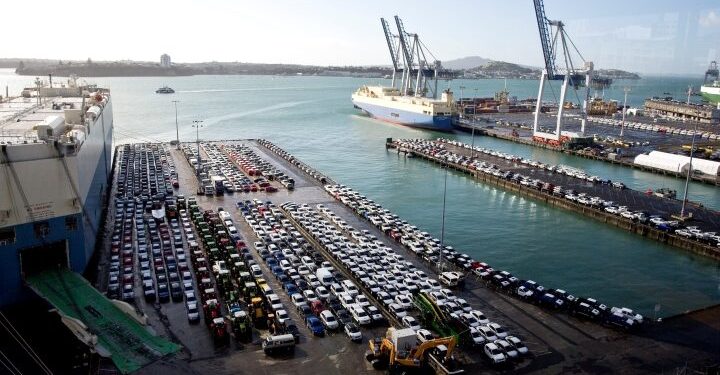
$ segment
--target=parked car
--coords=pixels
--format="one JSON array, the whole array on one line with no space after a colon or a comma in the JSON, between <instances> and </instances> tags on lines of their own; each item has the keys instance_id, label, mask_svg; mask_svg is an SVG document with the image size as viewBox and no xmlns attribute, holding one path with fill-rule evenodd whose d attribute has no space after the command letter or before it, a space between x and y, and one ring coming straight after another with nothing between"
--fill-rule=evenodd
<instances>
[{"instance_id":1,"label":"parked car","mask_svg":"<svg viewBox=\"0 0 720 375\"><path fill-rule=\"evenodd\" d=\"M324 336L325 332L324 326L323 326L322 322L318 318L313 315L310 315L305 318L308 329L316 336Z\"/></svg>"},{"instance_id":2,"label":"parked car","mask_svg":"<svg viewBox=\"0 0 720 375\"><path fill-rule=\"evenodd\" d=\"M350 323L345 325L344 330L346 334L351 340L352 341L357 342L362 341L362 334L359 327L354 323Z\"/></svg>"}]
</instances>

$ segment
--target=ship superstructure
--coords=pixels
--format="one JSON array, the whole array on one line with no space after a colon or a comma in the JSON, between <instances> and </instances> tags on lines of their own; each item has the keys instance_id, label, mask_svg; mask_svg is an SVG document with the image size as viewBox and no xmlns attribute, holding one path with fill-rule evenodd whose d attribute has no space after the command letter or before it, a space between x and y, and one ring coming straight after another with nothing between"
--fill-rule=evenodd
<instances>
[{"instance_id":1,"label":"ship superstructure","mask_svg":"<svg viewBox=\"0 0 720 375\"><path fill-rule=\"evenodd\" d=\"M447 131L452 130L452 122L457 113L452 94L449 90L442 91L441 99L437 99L438 93L437 84L441 74L442 67L440 61L436 60L431 64L428 60L427 55L433 56L427 50L417 34L407 33L399 17L395 16L398 33L397 36L391 32L388 22L382 17L381 21L393 65L392 81L390 87L376 86L362 86L351 96L354 106L374 118L393 123L415 127Z\"/></svg>"},{"instance_id":2,"label":"ship superstructure","mask_svg":"<svg viewBox=\"0 0 720 375\"><path fill-rule=\"evenodd\" d=\"M3 99L0 107L0 200L0 306L18 303L32 293L22 285L25 278L49 268L66 268L76 272L84 271L93 253L103 211L106 204L106 193L111 174L113 121L110 91L94 86L76 86L74 79L59 87L45 86L38 79L35 87L24 89L20 97Z\"/></svg>"}]
</instances>

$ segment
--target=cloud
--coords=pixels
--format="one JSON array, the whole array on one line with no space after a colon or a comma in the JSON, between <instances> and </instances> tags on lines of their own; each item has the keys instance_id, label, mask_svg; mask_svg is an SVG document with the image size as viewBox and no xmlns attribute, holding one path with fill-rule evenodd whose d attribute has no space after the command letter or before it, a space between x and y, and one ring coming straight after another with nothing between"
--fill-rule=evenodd
<instances>
[{"instance_id":1,"label":"cloud","mask_svg":"<svg viewBox=\"0 0 720 375\"><path fill-rule=\"evenodd\" d=\"M703 27L709 28L720 27L720 15L718 15L715 11L711 11L705 15L701 15L699 19L699 24Z\"/></svg>"}]
</instances>

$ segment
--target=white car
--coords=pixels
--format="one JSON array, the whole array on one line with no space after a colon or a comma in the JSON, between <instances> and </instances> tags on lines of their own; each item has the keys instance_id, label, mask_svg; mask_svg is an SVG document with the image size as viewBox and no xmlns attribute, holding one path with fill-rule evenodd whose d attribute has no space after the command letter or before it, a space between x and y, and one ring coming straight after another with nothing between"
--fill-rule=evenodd
<instances>
[{"instance_id":1,"label":"white car","mask_svg":"<svg viewBox=\"0 0 720 375\"><path fill-rule=\"evenodd\" d=\"M412 300L408 295L402 294L398 294L395 298L395 302L403 307L403 308L408 309L412 308Z\"/></svg>"},{"instance_id":2,"label":"white car","mask_svg":"<svg viewBox=\"0 0 720 375\"><path fill-rule=\"evenodd\" d=\"M506 341L512 345L521 356L527 355L529 352L528 348L524 345L520 339L514 336L508 336L505 338L505 342Z\"/></svg>"},{"instance_id":3,"label":"white car","mask_svg":"<svg viewBox=\"0 0 720 375\"><path fill-rule=\"evenodd\" d=\"M509 359L514 359L518 358L519 355L515 347L505 340L503 339L499 339L494 341L494 342L504 353Z\"/></svg>"},{"instance_id":4,"label":"white car","mask_svg":"<svg viewBox=\"0 0 720 375\"><path fill-rule=\"evenodd\" d=\"M290 318L286 310L282 309L280 309L275 312L275 316L278 322L282 325L286 320L290 319Z\"/></svg>"},{"instance_id":5,"label":"white car","mask_svg":"<svg viewBox=\"0 0 720 375\"><path fill-rule=\"evenodd\" d=\"M187 312L188 321L192 323L195 323L200 321L200 317L198 308L196 302L188 302L186 306Z\"/></svg>"},{"instance_id":6,"label":"white car","mask_svg":"<svg viewBox=\"0 0 720 375\"><path fill-rule=\"evenodd\" d=\"M353 323L350 323L345 325L344 330L347 336L353 341L361 341L362 339L362 334L357 324Z\"/></svg>"},{"instance_id":7,"label":"white car","mask_svg":"<svg viewBox=\"0 0 720 375\"><path fill-rule=\"evenodd\" d=\"M414 317L410 316L404 316L401 320L402 323L405 327L410 328L416 331L420 330L421 328L420 324L419 323Z\"/></svg>"},{"instance_id":8,"label":"white car","mask_svg":"<svg viewBox=\"0 0 720 375\"><path fill-rule=\"evenodd\" d=\"M309 303L311 303L319 299L317 297L315 294L316 293L309 289L308 289L303 292L303 294L304 296L308 302Z\"/></svg>"},{"instance_id":9,"label":"white car","mask_svg":"<svg viewBox=\"0 0 720 375\"><path fill-rule=\"evenodd\" d=\"M506 357L502 350L494 343L491 342L484 345L484 351L485 355L495 364L498 364L506 362Z\"/></svg>"},{"instance_id":10,"label":"white car","mask_svg":"<svg viewBox=\"0 0 720 375\"><path fill-rule=\"evenodd\" d=\"M492 330L498 338L504 338L508 336L508 332L501 326L496 323L492 322L486 325L486 326Z\"/></svg>"},{"instance_id":11,"label":"white car","mask_svg":"<svg viewBox=\"0 0 720 375\"><path fill-rule=\"evenodd\" d=\"M485 339L477 328L471 327L469 331L473 341L474 345L478 346L484 344L486 340Z\"/></svg>"},{"instance_id":12,"label":"white car","mask_svg":"<svg viewBox=\"0 0 720 375\"><path fill-rule=\"evenodd\" d=\"M284 307L278 295L274 294L267 294L267 299L270 304L273 311L275 311L283 309Z\"/></svg>"},{"instance_id":13,"label":"white car","mask_svg":"<svg viewBox=\"0 0 720 375\"><path fill-rule=\"evenodd\" d=\"M486 341L491 342L497 339L499 339L498 338L494 332L489 328L485 326L481 326L477 328L480 333L485 339Z\"/></svg>"},{"instance_id":14,"label":"white car","mask_svg":"<svg viewBox=\"0 0 720 375\"><path fill-rule=\"evenodd\" d=\"M321 321L326 328L326 329L330 330L334 330L339 328L339 322L330 310L324 310L320 313L319 317Z\"/></svg>"},{"instance_id":15,"label":"white car","mask_svg":"<svg viewBox=\"0 0 720 375\"><path fill-rule=\"evenodd\" d=\"M643 322L643 317L641 314L637 314L632 310L628 308L624 307L612 307L611 310L612 313L625 316L626 317L633 320L634 322L638 324L642 324Z\"/></svg>"},{"instance_id":16,"label":"white car","mask_svg":"<svg viewBox=\"0 0 720 375\"><path fill-rule=\"evenodd\" d=\"M299 307L301 305L307 305L307 303L304 296L303 295L299 293L296 293L291 295L291 299L293 303L296 307Z\"/></svg>"},{"instance_id":17,"label":"white car","mask_svg":"<svg viewBox=\"0 0 720 375\"><path fill-rule=\"evenodd\" d=\"M486 324L490 323L489 319L480 311L478 310L473 310L469 313L474 316L480 324Z\"/></svg>"},{"instance_id":18,"label":"white car","mask_svg":"<svg viewBox=\"0 0 720 375\"><path fill-rule=\"evenodd\" d=\"M418 329L416 333L417 338L420 343L422 343L427 341L432 340L435 338L434 336L429 330L425 329Z\"/></svg>"},{"instance_id":19,"label":"white car","mask_svg":"<svg viewBox=\"0 0 720 375\"><path fill-rule=\"evenodd\" d=\"M459 298L458 298L454 301L463 312L468 313L472 311L472 308L465 299Z\"/></svg>"},{"instance_id":20,"label":"white car","mask_svg":"<svg viewBox=\"0 0 720 375\"><path fill-rule=\"evenodd\" d=\"M388 307L391 313L392 312L397 318L401 318L406 317L407 313L404 308L400 305L395 303L391 303Z\"/></svg>"}]
</instances>

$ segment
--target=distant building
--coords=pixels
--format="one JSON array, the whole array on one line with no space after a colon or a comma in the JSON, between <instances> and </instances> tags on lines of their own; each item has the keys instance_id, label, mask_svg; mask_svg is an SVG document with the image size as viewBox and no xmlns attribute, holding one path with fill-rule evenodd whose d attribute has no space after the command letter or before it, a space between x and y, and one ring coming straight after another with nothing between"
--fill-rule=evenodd
<instances>
[{"instance_id":1,"label":"distant building","mask_svg":"<svg viewBox=\"0 0 720 375\"><path fill-rule=\"evenodd\" d=\"M645 114L650 115L654 115L672 119L685 121L686 120L697 121L704 123L716 124L720 123L720 109L712 106L693 104L688 104L674 100L654 99L646 99L644 104L645 110Z\"/></svg>"},{"instance_id":2,"label":"distant building","mask_svg":"<svg viewBox=\"0 0 720 375\"><path fill-rule=\"evenodd\" d=\"M162 67L169 68L171 67L171 59L169 55L167 54L162 54L160 58L160 64Z\"/></svg>"}]
</instances>

